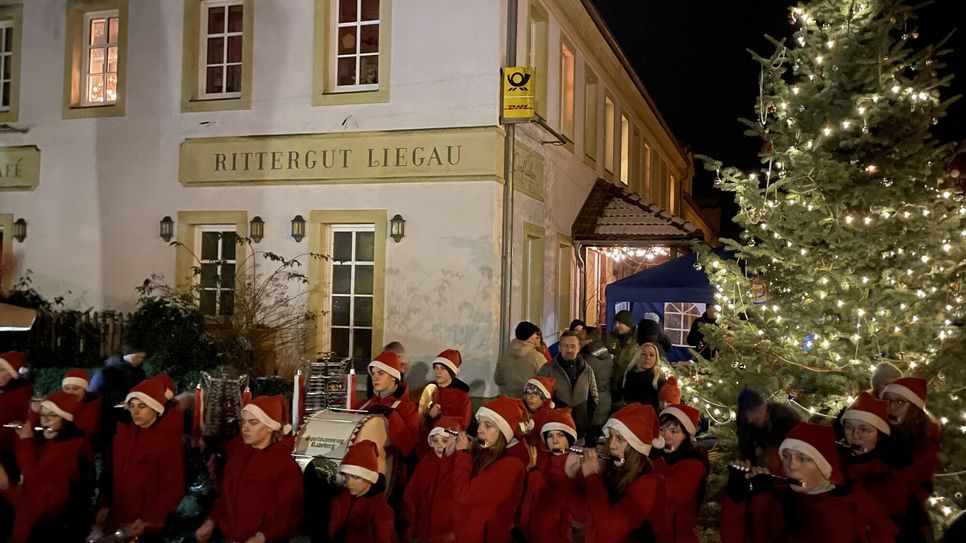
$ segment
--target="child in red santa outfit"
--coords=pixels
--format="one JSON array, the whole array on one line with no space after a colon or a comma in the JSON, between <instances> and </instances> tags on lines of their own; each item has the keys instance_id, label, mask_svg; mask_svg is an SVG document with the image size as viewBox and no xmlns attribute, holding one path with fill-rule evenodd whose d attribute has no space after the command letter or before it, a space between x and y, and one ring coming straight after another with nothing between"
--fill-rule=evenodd
<instances>
[{"instance_id":1,"label":"child in red santa outfit","mask_svg":"<svg viewBox=\"0 0 966 543\"><path fill-rule=\"evenodd\" d=\"M433 426L432 421L442 416L451 416L459 419L462 428L467 428L471 421L471 400L469 395L470 389L468 385L457 378L462 364L461 352L454 349L446 349L437 355L432 364L435 384L438 388L438 402L430 408L428 415L431 420L427 426Z\"/></svg>"},{"instance_id":2,"label":"child in red santa outfit","mask_svg":"<svg viewBox=\"0 0 966 543\"><path fill-rule=\"evenodd\" d=\"M101 401L99 395L88 391L90 382L90 378L88 370L80 368L73 368L66 373L62 380L61 390L78 398L79 402L75 414L74 424L82 431L88 439L93 439L99 428Z\"/></svg>"},{"instance_id":3,"label":"child in red santa outfit","mask_svg":"<svg viewBox=\"0 0 966 543\"><path fill-rule=\"evenodd\" d=\"M544 442L544 450L538 457L536 468L527 473L525 492L520 511L520 530L528 543L568 543L572 540L573 520L571 513L575 483L564 471L569 448L577 441L577 427L568 408L551 410L545 417L539 432Z\"/></svg>"},{"instance_id":4,"label":"child in red santa outfit","mask_svg":"<svg viewBox=\"0 0 966 543\"><path fill-rule=\"evenodd\" d=\"M668 506L670 510L673 540L678 543L698 543L698 538L696 530L697 515L704 497L709 469L709 463L706 453L698 447L694 437L698 427L700 414L694 407L681 404L674 404L666 407L660 414L661 436L664 441L664 447L658 451L654 463L654 471L664 477L667 483L668 495Z\"/></svg>"},{"instance_id":5,"label":"child in red santa outfit","mask_svg":"<svg viewBox=\"0 0 966 543\"><path fill-rule=\"evenodd\" d=\"M585 518L576 519L584 522L586 541L609 543L651 542L670 543L670 518L667 506L667 490L664 478L654 472L648 457L653 446L663 447L663 443L659 436L658 418L652 406L632 402L614 413L604 426L603 431L608 441L608 460L602 474L600 461L596 450L587 448L582 457L572 454L567 459L567 474L578 478L578 508L585 512Z\"/></svg>"},{"instance_id":6,"label":"child in red santa outfit","mask_svg":"<svg viewBox=\"0 0 966 543\"><path fill-rule=\"evenodd\" d=\"M911 451L902 449L891 439L891 429L888 423L888 411L887 402L876 398L869 392L864 392L842 413L841 422L844 439L852 447L839 449L842 470L847 483L862 488L891 520L897 530L902 526L906 517L910 494L908 483L908 467L912 461ZM899 536L900 541L909 540Z\"/></svg>"},{"instance_id":7,"label":"child in red santa outfit","mask_svg":"<svg viewBox=\"0 0 966 543\"><path fill-rule=\"evenodd\" d=\"M741 491L751 494L743 526L744 536L738 539L736 533L722 534L722 541L809 543L882 543L895 541L895 533L888 518L860 488L852 488L844 483L844 478L838 466L834 428L802 421L792 429L779 448L785 475L796 482L789 484L775 484L766 467L751 467ZM739 492L734 488L729 488L729 494Z\"/></svg>"},{"instance_id":8,"label":"child in red santa outfit","mask_svg":"<svg viewBox=\"0 0 966 543\"><path fill-rule=\"evenodd\" d=\"M536 446L538 450L547 451L546 445L541 436L541 429L545 423L548 415L554 407L553 397L555 385L555 379L551 377L539 376L528 380L524 389L524 398L525 406L533 422L533 426L537 431L530 434L528 441L531 446Z\"/></svg>"},{"instance_id":9,"label":"child in red santa outfit","mask_svg":"<svg viewBox=\"0 0 966 543\"><path fill-rule=\"evenodd\" d=\"M409 397L406 386L402 379L401 360L398 354L390 351L384 351L374 358L368 365L373 387L373 394L357 408L375 414L386 416L390 441L401 457L405 458L414 450L419 432L419 417L418 410Z\"/></svg>"},{"instance_id":10,"label":"child in red santa outfit","mask_svg":"<svg viewBox=\"0 0 966 543\"><path fill-rule=\"evenodd\" d=\"M406 487L403 498L403 513L405 520L405 539L423 543L443 543L455 541L454 524L456 508L453 493L453 473L455 445L456 438L450 432L458 432L464 430L461 420L457 417L441 416L436 421L428 436L430 452L422 457Z\"/></svg>"},{"instance_id":11,"label":"child in red santa outfit","mask_svg":"<svg viewBox=\"0 0 966 543\"><path fill-rule=\"evenodd\" d=\"M102 484L102 506L97 514L96 525L112 529L119 528L129 537L139 537L141 542L161 541L166 519L178 504L184 492L183 473L183 452L180 438L157 424L164 413L165 393L164 385L156 379L148 379L135 386L126 396L125 405L131 416L132 423L119 423L113 441L113 462L106 481Z\"/></svg>"},{"instance_id":12,"label":"child in red santa outfit","mask_svg":"<svg viewBox=\"0 0 966 543\"><path fill-rule=\"evenodd\" d=\"M345 487L335 499L330 509L329 538L333 543L390 543L395 540L394 525L394 513L387 503L385 495L386 483L385 477L378 472L378 450L375 442L364 440L351 446L343 459L339 470L345 477Z\"/></svg>"},{"instance_id":13,"label":"child in red santa outfit","mask_svg":"<svg viewBox=\"0 0 966 543\"><path fill-rule=\"evenodd\" d=\"M488 402L477 411L477 447L470 453L470 439L462 431L457 438L453 477L454 496L457 506L455 524L456 540L462 543L509 543L518 505L522 496L526 466L516 458L508 457L507 448L524 416L519 400L506 397L499 397Z\"/></svg>"},{"instance_id":14,"label":"child in red santa outfit","mask_svg":"<svg viewBox=\"0 0 966 543\"><path fill-rule=\"evenodd\" d=\"M227 460L218 497L207 520L194 533L200 543L209 541L216 529L228 540L249 543L284 542L295 532L302 517L303 508L302 473L291 454L294 444L288 419L285 399L281 396L258 396L241 410L241 434L232 440L227 447Z\"/></svg>"},{"instance_id":15,"label":"child in red santa outfit","mask_svg":"<svg viewBox=\"0 0 966 543\"><path fill-rule=\"evenodd\" d=\"M40 420L45 430L35 436L32 424L25 423L16 432L18 438L14 445L17 461L22 473L22 481L11 481L4 468L0 465L0 491L5 499L14 506L15 515L9 542L22 543L29 541L51 541L82 537L85 533L78 533L78 511L69 511L71 505L84 508L86 501L70 504L71 491L85 471L82 451L87 444L83 432L72 423L79 402L75 396L64 392L55 392L40 404ZM79 529L83 530L88 527L82 524Z\"/></svg>"}]
</instances>

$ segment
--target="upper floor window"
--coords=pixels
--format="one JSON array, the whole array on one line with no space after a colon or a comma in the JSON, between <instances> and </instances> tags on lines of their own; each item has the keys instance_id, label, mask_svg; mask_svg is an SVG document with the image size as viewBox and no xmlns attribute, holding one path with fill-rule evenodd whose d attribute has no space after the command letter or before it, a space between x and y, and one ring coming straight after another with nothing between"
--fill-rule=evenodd
<instances>
[{"instance_id":1,"label":"upper floor window","mask_svg":"<svg viewBox=\"0 0 966 543\"><path fill-rule=\"evenodd\" d=\"M615 105L609 96L605 96L604 101L604 170L610 173L614 173L615 151Z\"/></svg>"},{"instance_id":2,"label":"upper floor window","mask_svg":"<svg viewBox=\"0 0 966 543\"><path fill-rule=\"evenodd\" d=\"M588 69L585 73L584 92L583 148L585 154L588 158L596 160L597 154L598 95L597 91L598 85L596 77Z\"/></svg>"},{"instance_id":3,"label":"upper floor window","mask_svg":"<svg viewBox=\"0 0 966 543\"><path fill-rule=\"evenodd\" d=\"M575 55L569 46L565 43L561 43L560 50L560 132L569 139L573 140L574 134L575 92Z\"/></svg>"},{"instance_id":4,"label":"upper floor window","mask_svg":"<svg viewBox=\"0 0 966 543\"><path fill-rule=\"evenodd\" d=\"M201 20L199 70L199 99L240 98L242 93L242 82L244 31L244 3L240 0L210 0L201 3L202 16Z\"/></svg>"},{"instance_id":5,"label":"upper floor window","mask_svg":"<svg viewBox=\"0 0 966 543\"><path fill-rule=\"evenodd\" d=\"M86 13L84 17L84 28L82 66L83 74L81 78L84 86L82 97L82 105L102 105L116 103L118 96L119 15L117 10Z\"/></svg>"},{"instance_id":6,"label":"upper floor window","mask_svg":"<svg viewBox=\"0 0 966 543\"><path fill-rule=\"evenodd\" d=\"M619 178L625 185L629 183L630 157L629 149L630 147L630 126L629 121L626 116L621 115L620 136L621 140L620 145L620 163Z\"/></svg>"},{"instance_id":7,"label":"upper floor window","mask_svg":"<svg viewBox=\"0 0 966 543\"><path fill-rule=\"evenodd\" d=\"M536 82L535 110L537 115L543 118L547 117L548 42L549 36L549 19L547 13L535 3L531 1L528 22L528 64L533 68Z\"/></svg>"},{"instance_id":8,"label":"upper floor window","mask_svg":"<svg viewBox=\"0 0 966 543\"><path fill-rule=\"evenodd\" d=\"M9 111L11 102L10 98L12 82L13 47L14 29L12 20L0 21L0 111Z\"/></svg>"},{"instance_id":9,"label":"upper floor window","mask_svg":"<svg viewBox=\"0 0 966 543\"><path fill-rule=\"evenodd\" d=\"M333 71L335 82L334 88L338 91L358 91L377 90L379 85L380 35L380 0L337 0L336 7L335 57L335 67Z\"/></svg>"}]
</instances>

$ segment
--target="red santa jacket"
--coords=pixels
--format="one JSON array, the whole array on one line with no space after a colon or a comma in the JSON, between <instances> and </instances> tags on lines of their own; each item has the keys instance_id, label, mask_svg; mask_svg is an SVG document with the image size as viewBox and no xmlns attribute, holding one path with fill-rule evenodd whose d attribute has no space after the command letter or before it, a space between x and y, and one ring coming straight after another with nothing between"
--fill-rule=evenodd
<instances>
[{"instance_id":1,"label":"red santa jacket","mask_svg":"<svg viewBox=\"0 0 966 543\"><path fill-rule=\"evenodd\" d=\"M454 378L453 380L447 387L438 389L438 403L441 409L441 416L452 416L460 419L463 428L468 428L471 421L471 399L469 395L470 390L469 386L462 381Z\"/></svg>"},{"instance_id":2,"label":"red santa jacket","mask_svg":"<svg viewBox=\"0 0 966 543\"><path fill-rule=\"evenodd\" d=\"M431 450L419 462L408 483L403 496L403 513L405 521L405 539L413 538L423 543L442 543L455 541L454 522L456 508L453 491L453 477L454 457L439 457Z\"/></svg>"},{"instance_id":3,"label":"red santa jacket","mask_svg":"<svg viewBox=\"0 0 966 543\"><path fill-rule=\"evenodd\" d=\"M407 456L414 450L419 434L419 416L418 409L408 396L406 386L401 382L393 393L383 398L374 395L355 408L365 410L370 409L376 406L383 406L393 410L387 415L389 437L393 447L398 450L403 457Z\"/></svg>"},{"instance_id":4,"label":"red santa jacket","mask_svg":"<svg viewBox=\"0 0 966 543\"><path fill-rule=\"evenodd\" d=\"M528 444L535 447L541 451L549 451L542 435L542 428L546 421L546 419L552 409L553 403L549 399L542 403L544 404L530 415L533 422L533 428L527 436L526 440Z\"/></svg>"},{"instance_id":5,"label":"red santa jacket","mask_svg":"<svg viewBox=\"0 0 966 543\"><path fill-rule=\"evenodd\" d=\"M606 488L601 473L578 479L578 503L586 512L585 526L586 541L598 543L631 543L639 541L655 541L659 543L673 543L670 534L670 514L667 508L667 490L665 480L659 475L651 473L639 476L629 485L621 495L612 500Z\"/></svg>"},{"instance_id":6,"label":"red santa jacket","mask_svg":"<svg viewBox=\"0 0 966 543\"><path fill-rule=\"evenodd\" d=\"M82 431L87 439L91 440L99 430L101 409L101 400L98 395L88 393L85 397L78 405L75 414L74 424Z\"/></svg>"},{"instance_id":7,"label":"red santa jacket","mask_svg":"<svg viewBox=\"0 0 966 543\"><path fill-rule=\"evenodd\" d=\"M32 387L21 379L11 380L5 387L0 388L0 425L15 422L21 422L27 420L32 392ZM3 429L0 433L0 451L8 451L12 449L16 436L15 432Z\"/></svg>"},{"instance_id":8,"label":"red santa jacket","mask_svg":"<svg viewBox=\"0 0 966 543\"><path fill-rule=\"evenodd\" d=\"M295 444L292 436L287 436L263 449L257 449L244 443L239 435L231 441L226 449L227 457L219 495L209 516L224 536L233 541L245 541L260 531L268 541L285 539L296 530L302 517L303 507L302 473L291 454Z\"/></svg>"},{"instance_id":9,"label":"red santa jacket","mask_svg":"<svg viewBox=\"0 0 966 543\"><path fill-rule=\"evenodd\" d=\"M387 503L383 493L386 486L381 475L379 481L365 496L353 497L346 488L340 492L332 503L330 510L329 533L330 540L336 543L392 543L395 537L394 530L394 513Z\"/></svg>"},{"instance_id":10,"label":"red santa jacket","mask_svg":"<svg viewBox=\"0 0 966 543\"><path fill-rule=\"evenodd\" d=\"M457 541L461 543L510 543L516 508L519 504L522 496L525 472L525 467L517 459L503 456L474 477L472 475L473 463L471 455L463 450L454 454L453 488L456 505L455 531Z\"/></svg>"},{"instance_id":11,"label":"red santa jacket","mask_svg":"<svg viewBox=\"0 0 966 543\"><path fill-rule=\"evenodd\" d=\"M573 520L571 514L575 490L575 482L567 476L564 470L567 455L553 455L548 453L540 455L536 469L527 472L523 501L520 508L520 528L529 543L569 543L572 539Z\"/></svg>"},{"instance_id":12,"label":"red santa jacket","mask_svg":"<svg viewBox=\"0 0 966 543\"><path fill-rule=\"evenodd\" d=\"M165 413L157 420L156 424L158 428L170 433L175 436L180 440L185 432L184 412L178 403L173 401L168 401L165 405Z\"/></svg>"},{"instance_id":13,"label":"red santa jacket","mask_svg":"<svg viewBox=\"0 0 966 543\"><path fill-rule=\"evenodd\" d=\"M883 513L889 517L896 529L901 526L908 509L910 491L908 478L909 474L908 466L912 459L899 458L900 450L892 451L886 444L881 444L868 453L856 456L848 452L842 453L842 471L848 484L861 489L871 498Z\"/></svg>"},{"instance_id":14,"label":"red santa jacket","mask_svg":"<svg viewBox=\"0 0 966 543\"><path fill-rule=\"evenodd\" d=\"M15 514L13 526L9 541L13 543L22 543L27 541L35 524L43 518L56 519L64 510L68 503L71 483L79 478L80 473L79 466L81 451L86 442L79 430L73 429L73 433L66 433L58 438L47 440L40 437L23 439L19 437L14 444L15 455L23 477L22 482L16 486L12 485L3 492L5 498L14 506Z\"/></svg>"},{"instance_id":15,"label":"red santa jacket","mask_svg":"<svg viewBox=\"0 0 966 543\"><path fill-rule=\"evenodd\" d=\"M935 474L938 464L938 458L941 442L941 430L937 424L930 422L926 437L912 443L913 461L911 466L907 468L911 491L919 500L924 509L926 508L926 499L932 494L934 487Z\"/></svg>"},{"instance_id":16,"label":"red santa jacket","mask_svg":"<svg viewBox=\"0 0 966 543\"><path fill-rule=\"evenodd\" d=\"M888 518L860 488L854 490L847 486L842 486L820 494L810 494L795 492L786 488L775 491L760 492L741 502L736 502L742 511L745 521L740 527L735 523L730 525L728 533L722 532L722 542L769 543L779 541L786 543L891 543L895 541L895 530Z\"/></svg>"},{"instance_id":17,"label":"red santa jacket","mask_svg":"<svg viewBox=\"0 0 966 543\"><path fill-rule=\"evenodd\" d=\"M145 429L132 424L120 423L113 441L113 456L111 510L111 521L116 524L128 524L140 518L147 526L146 533L158 533L163 527L167 517L175 508L184 494L183 469L183 453L181 439L156 424Z\"/></svg>"},{"instance_id":18,"label":"red santa jacket","mask_svg":"<svg viewBox=\"0 0 966 543\"><path fill-rule=\"evenodd\" d=\"M698 538L696 530L698 509L703 495L707 477L707 466L698 456L700 452L695 450L693 454L681 457L672 454L659 457L654 463L654 472L664 477L667 485L668 508L671 518L671 527L674 543L698 543Z\"/></svg>"}]
</instances>

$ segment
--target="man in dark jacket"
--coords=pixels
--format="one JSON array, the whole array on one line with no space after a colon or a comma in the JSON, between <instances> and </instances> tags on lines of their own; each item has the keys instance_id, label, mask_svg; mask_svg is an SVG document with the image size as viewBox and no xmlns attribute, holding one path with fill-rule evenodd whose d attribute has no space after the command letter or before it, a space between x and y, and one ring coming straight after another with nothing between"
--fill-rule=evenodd
<instances>
[{"instance_id":1,"label":"man in dark jacket","mask_svg":"<svg viewBox=\"0 0 966 543\"><path fill-rule=\"evenodd\" d=\"M536 375L551 377L555 380L553 399L556 407L569 407L576 425L578 439L584 439L591 427L599 400L596 378L592 369L579 354L580 344L578 333L567 330L560 337L560 354L542 367Z\"/></svg>"},{"instance_id":2,"label":"man in dark jacket","mask_svg":"<svg viewBox=\"0 0 966 543\"><path fill-rule=\"evenodd\" d=\"M716 311L713 304L709 304L702 316L694 320L687 337L687 343L696 350L699 355L708 361L714 357L715 352L707 343L701 330L702 325L712 326L716 324Z\"/></svg>"},{"instance_id":3,"label":"man in dark jacket","mask_svg":"<svg viewBox=\"0 0 966 543\"><path fill-rule=\"evenodd\" d=\"M607 339L606 345L613 356L615 366L611 386L612 398L616 402L622 398L622 381L628 366L632 363L637 351L637 330L632 324L632 313L627 310L621 310L616 314L613 329Z\"/></svg>"},{"instance_id":4,"label":"man in dark jacket","mask_svg":"<svg viewBox=\"0 0 966 543\"><path fill-rule=\"evenodd\" d=\"M592 429L595 436L600 435L600 430L610 414L612 405L611 384L614 371L614 362L613 357L602 340L600 330L596 327L589 327L584 329L584 337L581 341L581 348L580 355L593 370L597 385L599 401L592 422Z\"/></svg>"},{"instance_id":5,"label":"man in dark jacket","mask_svg":"<svg viewBox=\"0 0 966 543\"><path fill-rule=\"evenodd\" d=\"M122 347L122 356L114 355L107 359L103 367L94 374L89 385L89 392L101 394L101 443L109 445L114 436L116 423L127 416L127 411L113 407L123 402L131 389L146 378L146 374L141 366L146 357L146 350L133 344L127 344Z\"/></svg>"},{"instance_id":6,"label":"man in dark jacket","mask_svg":"<svg viewBox=\"0 0 966 543\"><path fill-rule=\"evenodd\" d=\"M766 401L761 394L750 388L743 388L738 397L738 409L737 432L739 451L739 459L749 461L754 465L767 467L781 461L778 457L778 448L787 435L802 419L798 412L785 405Z\"/></svg>"}]
</instances>

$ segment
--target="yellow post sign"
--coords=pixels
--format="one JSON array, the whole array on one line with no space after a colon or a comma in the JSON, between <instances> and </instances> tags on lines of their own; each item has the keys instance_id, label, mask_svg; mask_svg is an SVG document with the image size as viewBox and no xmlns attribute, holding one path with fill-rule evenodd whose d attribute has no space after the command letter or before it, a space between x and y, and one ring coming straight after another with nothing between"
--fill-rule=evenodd
<instances>
[{"instance_id":1,"label":"yellow post sign","mask_svg":"<svg viewBox=\"0 0 966 543\"><path fill-rule=\"evenodd\" d=\"M502 116L505 121L514 122L527 121L535 117L535 74L532 67L507 67L502 69L503 90L502 95Z\"/></svg>"}]
</instances>

